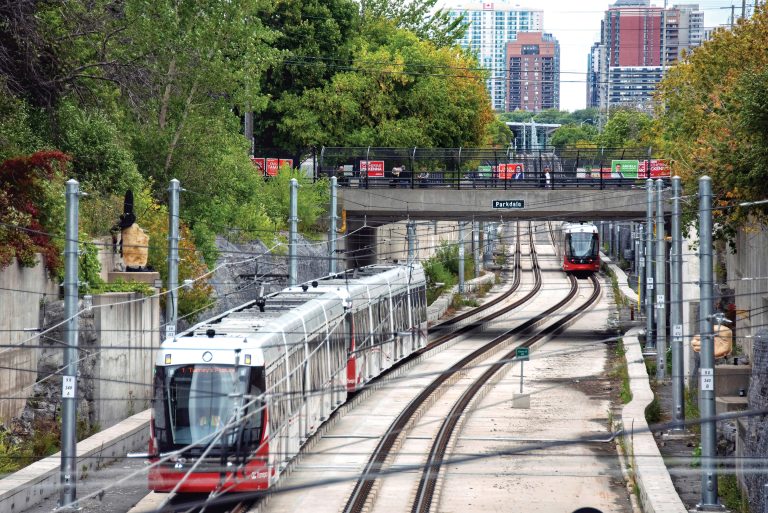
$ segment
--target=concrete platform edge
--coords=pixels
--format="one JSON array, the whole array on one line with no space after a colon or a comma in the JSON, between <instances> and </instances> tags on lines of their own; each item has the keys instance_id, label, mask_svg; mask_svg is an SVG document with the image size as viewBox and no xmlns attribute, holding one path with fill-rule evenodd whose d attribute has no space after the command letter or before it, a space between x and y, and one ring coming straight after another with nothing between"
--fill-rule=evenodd
<instances>
[{"instance_id":1,"label":"concrete platform edge","mask_svg":"<svg viewBox=\"0 0 768 513\"><path fill-rule=\"evenodd\" d=\"M601 252L600 255L601 260L612 272L616 276L619 290L626 300L635 303L636 309L638 302L638 294L629 286L627 277L624 271L620 268L607 256Z\"/></svg>"},{"instance_id":2,"label":"concrete platform edge","mask_svg":"<svg viewBox=\"0 0 768 513\"><path fill-rule=\"evenodd\" d=\"M77 462L78 476L84 468L89 471L125 456L130 451L145 450L148 444L150 411L147 409L130 417L125 420L82 441L77 444ZM38 461L0 480L0 511L18 513L22 512L36 505L57 492L59 483L60 452Z\"/></svg>"},{"instance_id":3,"label":"concrete platform edge","mask_svg":"<svg viewBox=\"0 0 768 513\"><path fill-rule=\"evenodd\" d=\"M623 340L632 395L632 399L622 410L623 439L629 461L635 480L643 513L688 513L674 486L667 468L652 434L645 419L645 409L654 399L643 357L638 335L641 329L633 328L624 334Z\"/></svg>"}]
</instances>

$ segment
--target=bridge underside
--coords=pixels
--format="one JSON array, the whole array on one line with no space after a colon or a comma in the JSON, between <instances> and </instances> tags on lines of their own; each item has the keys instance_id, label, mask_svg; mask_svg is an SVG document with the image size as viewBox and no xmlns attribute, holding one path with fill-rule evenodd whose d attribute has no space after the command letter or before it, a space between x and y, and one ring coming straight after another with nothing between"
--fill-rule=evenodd
<instances>
[{"instance_id":1,"label":"bridge underside","mask_svg":"<svg viewBox=\"0 0 768 513\"><path fill-rule=\"evenodd\" d=\"M449 220L482 220L523 219L579 221L635 219L645 217L646 195L645 190L628 188L590 189L481 189L475 190L437 189L341 189L340 202L350 220L363 221L368 225L378 225L406 219Z\"/></svg>"}]
</instances>

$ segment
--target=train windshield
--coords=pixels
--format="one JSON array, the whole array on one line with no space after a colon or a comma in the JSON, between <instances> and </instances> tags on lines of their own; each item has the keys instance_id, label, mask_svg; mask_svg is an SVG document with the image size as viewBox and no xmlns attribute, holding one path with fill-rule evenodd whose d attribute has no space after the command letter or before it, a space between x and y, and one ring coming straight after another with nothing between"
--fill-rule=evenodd
<instances>
[{"instance_id":1,"label":"train windshield","mask_svg":"<svg viewBox=\"0 0 768 513\"><path fill-rule=\"evenodd\" d=\"M597 256L598 248L598 243L596 234L588 233L571 233L566 235L567 244L566 245L567 256L576 258L591 257L593 258Z\"/></svg>"},{"instance_id":2,"label":"train windshield","mask_svg":"<svg viewBox=\"0 0 768 513\"><path fill-rule=\"evenodd\" d=\"M243 434L250 440L258 437L262 416L260 409L261 401L253 399L260 396L261 391L252 378L252 368L245 366L237 367L226 365L191 364L175 366L158 367L155 382L155 429L160 452L166 452L193 444L201 444L195 449L201 449L213 442L220 447L231 447L236 445L238 436ZM245 412L239 409L240 405L246 406ZM235 421L243 417L241 423ZM233 427L224 429L228 424Z\"/></svg>"}]
</instances>

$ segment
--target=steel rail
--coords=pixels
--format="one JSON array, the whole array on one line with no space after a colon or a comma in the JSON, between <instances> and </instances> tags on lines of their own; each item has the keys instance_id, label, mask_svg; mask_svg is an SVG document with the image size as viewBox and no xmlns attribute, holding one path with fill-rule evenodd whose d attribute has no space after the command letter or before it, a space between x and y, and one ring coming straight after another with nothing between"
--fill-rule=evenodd
<instances>
[{"instance_id":1,"label":"steel rail","mask_svg":"<svg viewBox=\"0 0 768 513\"><path fill-rule=\"evenodd\" d=\"M530 328L538 323L543 319L543 315L539 315L517 327L495 338L491 342L476 350L443 372L425 388L406 406L392 423L380 440L368 461L349 498L343 510L344 513L358 513L363 511L367 502L374 484L382 468L398 439L422 405L437 391L440 386L475 360L507 339ZM523 297L488 317L495 318L514 309L527 302L537 294L541 287L541 271L538 264L538 260L533 233L529 223L530 254L535 280L534 287ZM470 323L475 325L480 323Z\"/></svg>"},{"instance_id":2,"label":"steel rail","mask_svg":"<svg viewBox=\"0 0 768 513\"><path fill-rule=\"evenodd\" d=\"M429 513L432 504L440 470L446 455L450 440L462 415L474 398L486 383L501 369L516 358L516 347L492 365L467 388L456 402L443 422L433 443L419 483L417 494L411 509L411 513ZM593 284L593 291L591 295L581 306L526 340L519 347L530 347L541 339L554 335L564 330L569 324L573 320L598 300L600 296L600 284L593 274L590 278ZM570 302L576 295L578 291L577 280L570 274L571 289L567 297L551 308L547 310L547 316Z\"/></svg>"}]
</instances>

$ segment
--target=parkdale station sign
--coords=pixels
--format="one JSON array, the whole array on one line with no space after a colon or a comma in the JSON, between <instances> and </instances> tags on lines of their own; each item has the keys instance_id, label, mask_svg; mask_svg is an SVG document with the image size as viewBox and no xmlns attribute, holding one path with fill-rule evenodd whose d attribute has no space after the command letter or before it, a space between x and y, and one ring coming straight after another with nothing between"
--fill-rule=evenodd
<instances>
[{"instance_id":1,"label":"parkdale station sign","mask_svg":"<svg viewBox=\"0 0 768 513\"><path fill-rule=\"evenodd\" d=\"M524 209L524 200L520 199L512 199L508 200L493 200L492 204L492 208L497 209Z\"/></svg>"}]
</instances>

